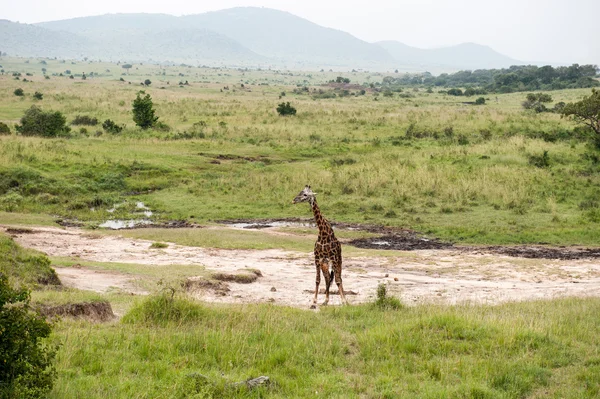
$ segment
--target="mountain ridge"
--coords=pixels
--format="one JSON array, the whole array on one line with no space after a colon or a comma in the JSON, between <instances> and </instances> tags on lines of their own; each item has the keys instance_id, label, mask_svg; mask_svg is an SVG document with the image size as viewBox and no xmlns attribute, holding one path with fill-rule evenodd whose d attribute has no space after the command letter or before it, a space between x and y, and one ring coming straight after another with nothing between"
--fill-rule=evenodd
<instances>
[{"instance_id":1,"label":"mountain ridge","mask_svg":"<svg viewBox=\"0 0 600 399\"><path fill-rule=\"evenodd\" d=\"M31 25L7 26L16 23L8 21L0 25L0 43L13 38L13 45L2 51L26 56L93 57L134 61L152 61L156 62L183 61L209 65L248 66L266 67L370 69L383 71L392 69L425 70L497 68L522 63L498 53L486 46L469 43L438 49L419 49L396 41L366 42L346 32L322 26L288 12L268 8L238 7L198 14L175 16L167 14L129 13L108 14L43 22ZM35 41L44 34L49 38L40 45Z\"/></svg>"}]
</instances>

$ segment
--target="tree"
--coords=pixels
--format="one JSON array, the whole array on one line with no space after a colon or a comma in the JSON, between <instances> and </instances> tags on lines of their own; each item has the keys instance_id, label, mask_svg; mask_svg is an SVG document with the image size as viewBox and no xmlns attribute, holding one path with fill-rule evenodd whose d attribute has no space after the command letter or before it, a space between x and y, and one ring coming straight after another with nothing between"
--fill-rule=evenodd
<instances>
[{"instance_id":1,"label":"tree","mask_svg":"<svg viewBox=\"0 0 600 399\"><path fill-rule=\"evenodd\" d=\"M36 91L33 96L34 99L38 100L42 100L43 98L43 93Z\"/></svg>"},{"instance_id":2,"label":"tree","mask_svg":"<svg viewBox=\"0 0 600 399\"><path fill-rule=\"evenodd\" d=\"M65 136L70 132L70 128L66 124L66 119L64 115L58 111L54 112L50 111L46 112L34 105L28 109L20 120L21 124L16 127L18 132L25 136L35 136L50 137Z\"/></svg>"},{"instance_id":3,"label":"tree","mask_svg":"<svg viewBox=\"0 0 600 399\"><path fill-rule=\"evenodd\" d=\"M476 99L475 104L478 105L485 105L486 100L485 99L484 97L480 97Z\"/></svg>"},{"instance_id":4,"label":"tree","mask_svg":"<svg viewBox=\"0 0 600 399\"><path fill-rule=\"evenodd\" d=\"M153 108L153 103L150 95L145 93L144 91L137 92L137 96L133 103L133 119L137 126L141 127L142 129L146 129L150 128L155 125L159 118L155 116L155 111ZM145 94L145 96L141 96Z\"/></svg>"},{"instance_id":5,"label":"tree","mask_svg":"<svg viewBox=\"0 0 600 399\"><path fill-rule=\"evenodd\" d=\"M132 64L124 64L123 63L122 68L126 69L127 74L128 72L128 71L131 67L132 69Z\"/></svg>"},{"instance_id":6,"label":"tree","mask_svg":"<svg viewBox=\"0 0 600 399\"><path fill-rule=\"evenodd\" d=\"M14 95L17 96L23 96L24 94L24 92L22 88L18 88L14 90Z\"/></svg>"},{"instance_id":7,"label":"tree","mask_svg":"<svg viewBox=\"0 0 600 399\"><path fill-rule=\"evenodd\" d=\"M23 288L12 288L9 284L7 276L0 274L0 398L38 398L45 397L52 387L56 374L53 362L56 352L56 348L45 345L42 340L48 337L51 332L51 325L42 317L31 311L29 291Z\"/></svg>"},{"instance_id":8,"label":"tree","mask_svg":"<svg viewBox=\"0 0 600 399\"><path fill-rule=\"evenodd\" d=\"M560 111L562 116L569 117L576 122L587 126L595 132L595 142L597 147L600 148L600 90L592 89L592 95L585 97L580 101L566 104Z\"/></svg>"},{"instance_id":9,"label":"tree","mask_svg":"<svg viewBox=\"0 0 600 399\"><path fill-rule=\"evenodd\" d=\"M145 79L144 84L146 86L150 86L152 82L151 81L150 79Z\"/></svg>"},{"instance_id":10,"label":"tree","mask_svg":"<svg viewBox=\"0 0 600 399\"><path fill-rule=\"evenodd\" d=\"M297 111L294 107L290 105L290 102L284 103L286 102L281 102L276 109L279 115L282 116L291 115L295 115Z\"/></svg>"},{"instance_id":11,"label":"tree","mask_svg":"<svg viewBox=\"0 0 600 399\"><path fill-rule=\"evenodd\" d=\"M548 110L544 103L549 103L553 101L551 95L543 93L530 93L526 95L526 99L522 104L523 108L528 109L533 109L537 113L546 112Z\"/></svg>"}]
</instances>

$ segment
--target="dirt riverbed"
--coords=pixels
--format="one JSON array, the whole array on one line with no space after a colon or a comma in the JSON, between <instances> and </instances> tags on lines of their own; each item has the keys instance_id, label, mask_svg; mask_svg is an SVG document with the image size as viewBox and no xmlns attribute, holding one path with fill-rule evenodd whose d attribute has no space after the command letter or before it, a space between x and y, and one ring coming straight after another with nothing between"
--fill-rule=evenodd
<instances>
[{"instance_id":1,"label":"dirt riverbed","mask_svg":"<svg viewBox=\"0 0 600 399\"><path fill-rule=\"evenodd\" d=\"M449 246L439 249L423 249L408 251L364 252L352 251L353 256L344 256L343 280L345 289L353 293L347 297L351 304L374 300L377 284L386 283L390 292L409 304L434 302L447 304L468 303L486 304L570 296L600 296L600 259L596 257L574 257L570 259L534 259L506 254L501 251L469 250ZM250 284L229 282L218 289L199 289L192 292L195 297L207 301L233 303L269 302L308 308L311 303L315 285L315 270L312 253L295 252L276 249L262 250L235 250L183 246L170 243L166 249L150 249L151 241L98 234L74 227L61 228L36 227L19 231L8 231L20 245L41 251L51 256L84 261L139 265L150 268L168 268L173 265L197 265L199 271L239 273L254 269L260 270L262 276ZM139 294L147 293L137 282L144 277L131 273L75 267L64 267L56 261L56 270L63 284L82 289L103 292L113 289ZM277 234L277 228L261 226L260 230L268 234ZM339 295L332 295L330 304L340 304ZM325 296L319 295L319 304ZM323 278L320 288L324 288Z\"/></svg>"}]
</instances>

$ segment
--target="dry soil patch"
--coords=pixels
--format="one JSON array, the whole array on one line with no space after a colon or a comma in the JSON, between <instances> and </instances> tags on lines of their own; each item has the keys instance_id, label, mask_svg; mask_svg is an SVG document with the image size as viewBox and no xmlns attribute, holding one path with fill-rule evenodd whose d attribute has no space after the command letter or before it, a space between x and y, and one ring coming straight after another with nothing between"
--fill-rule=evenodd
<instances>
[{"instance_id":1,"label":"dry soil patch","mask_svg":"<svg viewBox=\"0 0 600 399\"><path fill-rule=\"evenodd\" d=\"M365 255L344 258L344 288L357 294L348 297L351 304L373 300L378 283L388 283L390 292L400 297L406 303L432 302L450 304L470 302L494 304L503 302L571 296L600 296L600 260L596 258L576 259L523 259L495 253L468 252L454 248L391 252L387 257ZM315 268L312 254L274 249L266 250L230 250L215 248L190 247L173 244L159 251L149 249L151 241L93 234L77 228L35 228L30 232L14 235L17 242L26 247L33 248L54 256L93 261L141 264L150 267L167 267L171 265L199 265L214 273L244 273L256 268L263 275L251 284L228 282L228 290L196 290L194 295L207 301L234 303L271 302L302 307L310 305L315 285ZM110 272L72 268L56 268L61 280L67 285L98 291L107 290L114 287L135 293L134 276ZM329 304L339 304L339 296L333 295Z\"/></svg>"}]
</instances>

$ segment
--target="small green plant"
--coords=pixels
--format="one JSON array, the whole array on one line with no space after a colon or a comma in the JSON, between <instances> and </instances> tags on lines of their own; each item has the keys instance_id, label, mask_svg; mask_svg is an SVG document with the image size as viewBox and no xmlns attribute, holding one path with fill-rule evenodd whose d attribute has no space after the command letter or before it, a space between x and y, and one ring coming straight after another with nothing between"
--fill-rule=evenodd
<instances>
[{"instance_id":1,"label":"small green plant","mask_svg":"<svg viewBox=\"0 0 600 399\"><path fill-rule=\"evenodd\" d=\"M155 242L150 245L151 250L152 249L161 249L168 248L169 245L165 243L159 242Z\"/></svg>"},{"instance_id":2,"label":"small green plant","mask_svg":"<svg viewBox=\"0 0 600 399\"><path fill-rule=\"evenodd\" d=\"M10 127L5 123L4 122L0 122L0 135L10 135L11 133Z\"/></svg>"},{"instance_id":3,"label":"small green plant","mask_svg":"<svg viewBox=\"0 0 600 399\"><path fill-rule=\"evenodd\" d=\"M43 98L43 94L40 92L36 91L33 96L34 99L38 100L42 100Z\"/></svg>"},{"instance_id":4,"label":"small green plant","mask_svg":"<svg viewBox=\"0 0 600 399\"><path fill-rule=\"evenodd\" d=\"M392 296L387 296L387 287L385 283L380 283L377 287L377 298L374 304L381 309L392 309L394 310L401 309L403 306L399 299Z\"/></svg>"},{"instance_id":5,"label":"small green plant","mask_svg":"<svg viewBox=\"0 0 600 399\"><path fill-rule=\"evenodd\" d=\"M71 121L70 125L79 125L96 126L99 122L97 118L88 116L86 115L78 115Z\"/></svg>"},{"instance_id":6,"label":"small green plant","mask_svg":"<svg viewBox=\"0 0 600 399\"><path fill-rule=\"evenodd\" d=\"M529 164L530 164L539 168L546 168L550 166L550 158L547 150L545 150L541 156L539 155L530 155L529 158Z\"/></svg>"},{"instance_id":7,"label":"small green plant","mask_svg":"<svg viewBox=\"0 0 600 399\"><path fill-rule=\"evenodd\" d=\"M290 102L284 103L286 102L281 102L278 106L276 110L280 116L288 116L288 115L292 116L296 114L297 110L292 106L291 106Z\"/></svg>"},{"instance_id":8,"label":"small green plant","mask_svg":"<svg viewBox=\"0 0 600 399\"><path fill-rule=\"evenodd\" d=\"M35 106L31 106L26 112L24 116L20 119L21 124L16 127L17 131L24 136L31 136L54 137L67 136L71 129L66 124L66 119L64 115L56 110L55 112L49 111L45 112Z\"/></svg>"},{"instance_id":9,"label":"small green plant","mask_svg":"<svg viewBox=\"0 0 600 399\"><path fill-rule=\"evenodd\" d=\"M7 276L0 272L0 366L0 398L44 398L52 388L56 373L53 363L56 353L56 348L45 344L45 340L51 334L51 326L43 317L31 311L29 291L23 288L14 288L10 286Z\"/></svg>"},{"instance_id":10,"label":"small green plant","mask_svg":"<svg viewBox=\"0 0 600 399\"><path fill-rule=\"evenodd\" d=\"M14 93L15 96L24 96L24 90L22 88L19 88L15 89L13 93Z\"/></svg>"},{"instance_id":11,"label":"small green plant","mask_svg":"<svg viewBox=\"0 0 600 399\"><path fill-rule=\"evenodd\" d=\"M103 122L102 126L105 131L109 133L115 134L119 134L123 130L123 126L119 125L118 125L113 121L109 119L108 119Z\"/></svg>"},{"instance_id":12,"label":"small green plant","mask_svg":"<svg viewBox=\"0 0 600 399\"><path fill-rule=\"evenodd\" d=\"M537 113L547 112L548 108L545 105L545 103L549 103L553 101L551 95L543 93L530 93L526 95L526 99L522 104L522 108L529 110L529 109L533 110Z\"/></svg>"},{"instance_id":13,"label":"small green plant","mask_svg":"<svg viewBox=\"0 0 600 399\"><path fill-rule=\"evenodd\" d=\"M146 129L150 128L154 126L158 120L158 117L155 116L155 111L153 107L153 103L150 95L145 93L143 90L137 93L136 99L133 102L133 119L137 126L141 127L142 129Z\"/></svg>"}]
</instances>

